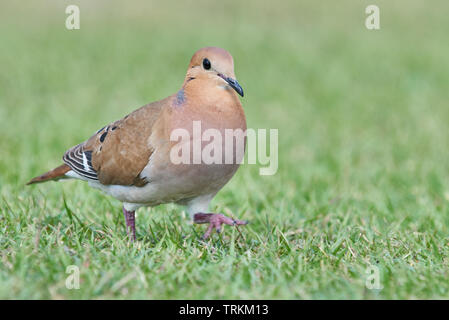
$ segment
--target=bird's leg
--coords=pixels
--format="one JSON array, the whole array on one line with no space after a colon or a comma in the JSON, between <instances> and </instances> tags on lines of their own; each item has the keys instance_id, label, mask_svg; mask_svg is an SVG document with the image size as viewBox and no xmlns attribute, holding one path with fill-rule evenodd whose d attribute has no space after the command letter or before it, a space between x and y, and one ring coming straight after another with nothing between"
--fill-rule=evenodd
<instances>
[{"instance_id":1,"label":"bird's leg","mask_svg":"<svg viewBox=\"0 0 449 320\"><path fill-rule=\"evenodd\" d=\"M129 237L129 233L131 230L131 237L132 241L135 241L136 239L135 220L135 211L127 211L124 206L123 209L123 213L125 218L126 224L126 231Z\"/></svg>"},{"instance_id":2,"label":"bird's leg","mask_svg":"<svg viewBox=\"0 0 449 320\"><path fill-rule=\"evenodd\" d=\"M210 223L206 232L203 236L203 239L207 239L211 234L214 228L219 234L221 231L221 224L225 224L233 226L240 225L244 225L248 224L248 221L236 220L230 218L222 214L212 213L195 213L194 216L194 223L199 224Z\"/></svg>"}]
</instances>

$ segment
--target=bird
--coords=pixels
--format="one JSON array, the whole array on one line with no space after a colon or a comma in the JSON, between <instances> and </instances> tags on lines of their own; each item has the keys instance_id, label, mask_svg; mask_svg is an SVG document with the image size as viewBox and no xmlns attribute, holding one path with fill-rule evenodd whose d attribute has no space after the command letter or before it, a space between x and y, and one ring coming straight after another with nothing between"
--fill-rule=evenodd
<instances>
[{"instance_id":1,"label":"bird","mask_svg":"<svg viewBox=\"0 0 449 320\"><path fill-rule=\"evenodd\" d=\"M162 204L173 203L185 206L186 210L195 224L209 224L202 238L207 240L213 231L220 233L223 225L237 226L246 225L248 221L233 219L221 213L209 212L210 202L233 176L239 167L243 156L235 152L231 163L224 162L205 163L204 161L189 163L175 163L172 158L173 149L180 140L173 141L171 133L180 128L191 136L186 142L192 142L195 134L195 123L200 123L202 132L211 129L223 134L229 129L246 132L246 118L239 96L243 97L244 93L234 73L234 60L230 53L224 49L216 47L204 47L195 52L191 59L181 88L175 93L161 100L147 104L95 132L89 139L67 150L62 157L63 164L45 173L30 180L26 185L50 181L76 179L86 181L89 185L122 202L127 236L132 241L136 241L135 212L142 207L152 207ZM213 145L226 151L223 141L217 138ZM246 146L246 136L243 143L243 150ZM233 146L231 151L236 151L237 146ZM201 140L201 148L206 143ZM194 155L190 154L190 161Z\"/></svg>"}]
</instances>

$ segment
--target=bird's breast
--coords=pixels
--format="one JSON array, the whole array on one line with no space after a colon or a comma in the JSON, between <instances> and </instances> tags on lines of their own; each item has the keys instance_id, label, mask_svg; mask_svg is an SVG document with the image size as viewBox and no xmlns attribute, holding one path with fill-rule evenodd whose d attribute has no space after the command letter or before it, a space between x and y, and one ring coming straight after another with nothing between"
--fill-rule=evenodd
<instances>
[{"instance_id":1,"label":"bird's breast","mask_svg":"<svg viewBox=\"0 0 449 320\"><path fill-rule=\"evenodd\" d=\"M161 122L154 127L160 127L158 137L153 136L152 140L155 150L147 166L142 173L153 185L157 185L158 194L162 193L171 199L192 197L200 195L218 192L229 180L233 176L242 160L245 150L246 119L239 99L231 92L224 91L221 87L207 92L213 96L199 96L197 92L185 88L174 95L171 106L161 118Z\"/></svg>"}]
</instances>

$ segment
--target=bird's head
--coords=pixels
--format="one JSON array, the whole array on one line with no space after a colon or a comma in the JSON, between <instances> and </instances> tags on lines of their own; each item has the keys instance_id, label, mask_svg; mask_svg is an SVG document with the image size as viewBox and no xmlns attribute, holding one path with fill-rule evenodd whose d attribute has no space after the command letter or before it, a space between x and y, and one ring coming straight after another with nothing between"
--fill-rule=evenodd
<instances>
[{"instance_id":1,"label":"bird's head","mask_svg":"<svg viewBox=\"0 0 449 320\"><path fill-rule=\"evenodd\" d=\"M191 59L186 76L186 81L194 79L207 79L213 81L222 86L228 86L235 90L240 95L243 97L244 93L242 88L236 79L234 72L234 66L233 59L229 52L223 49L215 47L206 47L196 51Z\"/></svg>"}]
</instances>

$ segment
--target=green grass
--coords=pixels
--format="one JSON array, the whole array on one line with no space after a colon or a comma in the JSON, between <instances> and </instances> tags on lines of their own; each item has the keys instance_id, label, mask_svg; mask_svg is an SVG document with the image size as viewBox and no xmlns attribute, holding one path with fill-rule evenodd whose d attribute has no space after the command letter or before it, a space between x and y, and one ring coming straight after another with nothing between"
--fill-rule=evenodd
<instances>
[{"instance_id":1,"label":"green grass","mask_svg":"<svg viewBox=\"0 0 449 320\"><path fill-rule=\"evenodd\" d=\"M426 5L420 1L375 1L280 2L256 1L194 2L181 5L152 3L96 2L95 6L88 1L32 1L19 7L14 1L1 1L0 15L0 298L38 299L113 298L186 299L317 299L372 299L449 298L449 153L449 105L449 55L447 1L436 1ZM199 48L208 45L224 47L234 55L237 76L245 91L244 106L250 128L279 128L279 170L275 176L260 176L256 165L244 165L214 200L211 209L252 221L239 231L225 226L223 234L203 243L199 239L205 227L192 225L179 206L167 205L138 211L136 244L127 243L120 203L76 180L25 187L26 180L61 163L63 151L89 137L95 130L146 103L165 97L180 88L190 56ZM66 4L80 4L82 29L73 32L64 29ZM374 3L381 7L381 31L368 31L364 26L365 6ZM379 268L382 290L369 290L365 285L367 267L374 265ZM68 265L80 267L80 290L68 290L65 286Z\"/></svg>"}]
</instances>

